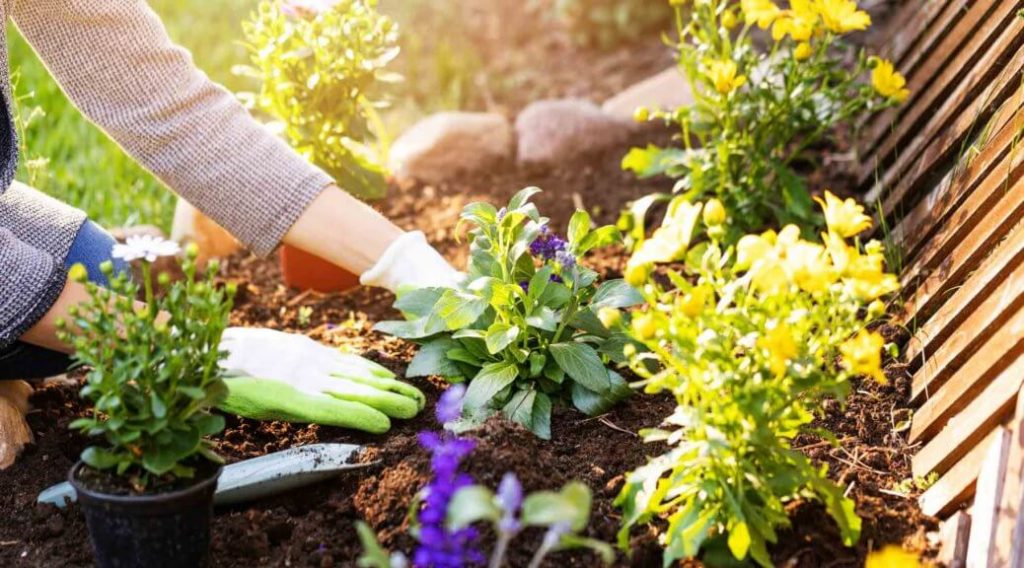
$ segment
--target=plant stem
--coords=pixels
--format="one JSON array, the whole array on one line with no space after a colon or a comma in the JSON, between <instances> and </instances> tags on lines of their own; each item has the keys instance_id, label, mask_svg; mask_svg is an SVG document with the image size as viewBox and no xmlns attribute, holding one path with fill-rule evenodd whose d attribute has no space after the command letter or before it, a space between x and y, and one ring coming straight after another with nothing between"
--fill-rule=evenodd
<instances>
[{"instance_id":1,"label":"plant stem","mask_svg":"<svg viewBox=\"0 0 1024 568\"><path fill-rule=\"evenodd\" d=\"M511 539L511 534L501 531L489 562L489 568L499 568L503 564L508 545Z\"/></svg>"},{"instance_id":2,"label":"plant stem","mask_svg":"<svg viewBox=\"0 0 1024 568\"><path fill-rule=\"evenodd\" d=\"M527 568L539 568L543 560L546 556L551 550L551 547L547 546L544 542L536 551L531 560Z\"/></svg>"}]
</instances>

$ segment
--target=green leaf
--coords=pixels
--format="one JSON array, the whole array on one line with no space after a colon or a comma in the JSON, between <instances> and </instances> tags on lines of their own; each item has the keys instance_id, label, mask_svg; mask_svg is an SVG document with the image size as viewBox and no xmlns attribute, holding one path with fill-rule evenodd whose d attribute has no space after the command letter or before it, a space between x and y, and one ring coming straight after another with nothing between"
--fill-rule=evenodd
<instances>
[{"instance_id":1,"label":"green leaf","mask_svg":"<svg viewBox=\"0 0 1024 568\"><path fill-rule=\"evenodd\" d=\"M487 348L490 354L497 354L514 342L518 338L520 331L519 327L499 322L496 322L487 329L485 339Z\"/></svg>"},{"instance_id":2,"label":"green leaf","mask_svg":"<svg viewBox=\"0 0 1024 568\"><path fill-rule=\"evenodd\" d=\"M581 256L594 249L620 242L623 236L617 227L608 225L601 227L592 231L584 237L574 250L576 254Z\"/></svg>"},{"instance_id":3,"label":"green leaf","mask_svg":"<svg viewBox=\"0 0 1024 568\"><path fill-rule=\"evenodd\" d=\"M621 165L622 170L631 171L642 179L648 178L663 174L672 166L683 162L686 154L685 150L678 148L660 148L650 143L646 148L632 148L622 160Z\"/></svg>"},{"instance_id":4,"label":"green leaf","mask_svg":"<svg viewBox=\"0 0 1024 568\"><path fill-rule=\"evenodd\" d=\"M751 543L751 538L749 529L746 523L741 521L735 524L728 533L728 547L735 558L742 560L747 556Z\"/></svg>"},{"instance_id":5,"label":"green leaf","mask_svg":"<svg viewBox=\"0 0 1024 568\"><path fill-rule=\"evenodd\" d=\"M526 323L531 327L547 331L556 331L558 326L559 320L558 314L553 310L546 306L539 306L526 319Z\"/></svg>"},{"instance_id":6,"label":"green leaf","mask_svg":"<svg viewBox=\"0 0 1024 568\"><path fill-rule=\"evenodd\" d=\"M484 312L488 306L488 301L474 294L449 289L445 291L435 306L432 317L442 321L448 330L455 330L471 326Z\"/></svg>"},{"instance_id":7,"label":"green leaf","mask_svg":"<svg viewBox=\"0 0 1024 568\"><path fill-rule=\"evenodd\" d=\"M538 392L533 404L532 417L529 429L541 439L548 440L551 438L551 419L552 405L550 397L546 393Z\"/></svg>"},{"instance_id":8,"label":"green leaf","mask_svg":"<svg viewBox=\"0 0 1024 568\"><path fill-rule=\"evenodd\" d=\"M559 492L547 491L533 492L524 499L522 507L522 520L525 525L549 527L559 523L569 523L574 531L579 531L585 528L589 520L592 498L590 489L583 483L576 481L568 482Z\"/></svg>"},{"instance_id":9,"label":"green leaf","mask_svg":"<svg viewBox=\"0 0 1024 568\"><path fill-rule=\"evenodd\" d=\"M493 493L487 488L480 485L471 485L460 489L452 496L447 509L446 526L450 531L456 531L479 521L486 520L495 523L501 516L501 511L496 504Z\"/></svg>"},{"instance_id":10,"label":"green leaf","mask_svg":"<svg viewBox=\"0 0 1024 568\"><path fill-rule=\"evenodd\" d=\"M533 195L541 192L540 188L531 186L523 189L516 193L509 202L508 209L509 211L518 210L526 204Z\"/></svg>"},{"instance_id":11,"label":"green leaf","mask_svg":"<svg viewBox=\"0 0 1024 568\"><path fill-rule=\"evenodd\" d=\"M569 323L572 327L602 338L610 336L610 332L603 324L592 309L583 309L576 312L572 317Z\"/></svg>"},{"instance_id":12,"label":"green leaf","mask_svg":"<svg viewBox=\"0 0 1024 568\"><path fill-rule=\"evenodd\" d=\"M549 265L545 265L538 270L531 278L528 287L528 295L530 299L536 302L542 295L550 283L550 278L553 272L553 268Z\"/></svg>"},{"instance_id":13,"label":"green leaf","mask_svg":"<svg viewBox=\"0 0 1024 568\"><path fill-rule=\"evenodd\" d=\"M574 380L590 390L598 392L604 392L610 388L611 384L608 371L604 366L595 350L588 345L574 342L565 342L550 345L549 350L559 367Z\"/></svg>"},{"instance_id":14,"label":"green leaf","mask_svg":"<svg viewBox=\"0 0 1024 568\"><path fill-rule=\"evenodd\" d=\"M574 248L585 238L590 231L591 227L591 220L589 214L581 210L577 210L571 217L568 227L567 235L570 246Z\"/></svg>"},{"instance_id":15,"label":"green leaf","mask_svg":"<svg viewBox=\"0 0 1024 568\"><path fill-rule=\"evenodd\" d=\"M471 409L486 407L496 395L511 384L516 378L518 374L517 366L508 362L499 362L485 365L477 375L471 380L464 399L465 406Z\"/></svg>"},{"instance_id":16,"label":"green leaf","mask_svg":"<svg viewBox=\"0 0 1024 568\"><path fill-rule=\"evenodd\" d=\"M475 202L469 204L464 207L460 215L463 220L471 222L479 226L489 225L496 222L497 212L496 208L488 202Z\"/></svg>"},{"instance_id":17,"label":"green leaf","mask_svg":"<svg viewBox=\"0 0 1024 568\"><path fill-rule=\"evenodd\" d=\"M621 279L607 280L599 286L591 302L591 308L595 310L605 307L616 308L626 308L638 305L644 302L644 299L638 290Z\"/></svg>"},{"instance_id":18,"label":"green leaf","mask_svg":"<svg viewBox=\"0 0 1024 568\"><path fill-rule=\"evenodd\" d=\"M406 378L415 377L423 377L435 375L447 378L461 376L460 370L448 356L448 352L459 347L458 342L448 338L438 338L425 343L419 350L410 363L405 374Z\"/></svg>"},{"instance_id":19,"label":"green leaf","mask_svg":"<svg viewBox=\"0 0 1024 568\"><path fill-rule=\"evenodd\" d=\"M83 462L92 467L99 470L103 470L108 469L116 465L120 462L120 458L112 452L106 449L94 446L90 446L83 451L80 456Z\"/></svg>"},{"instance_id":20,"label":"green leaf","mask_svg":"<svg viewBox=\"0 0 1024 568\"><path fill-rule=\"evenodd\" d=\"M360 568L391 568L390 556L381 546L374 531L364 521L357 521L355 525L358 537L364 551L357 561L356 565Z\"/></svg>"},{"instance_id":21,"label":"green leaf","mask_svg":"<svg viewBox=\"0 0 1024 568\"><path fill-rule=\"evenodd\" d=\"M428 316L445 291L445 288L417 288L404 293L394 302L394 307L403 313L408 319L411 319Z\"/></svg>"},{"instance_id":22,"label":"green leaf","mask_svg":"<svg viewBox=\"0 0 1024 568\"><path fill-rule=\"evenodd\" d=\"M373 326L372 330L403 339L421 339L432 335L437 332L428 332L427 329L428 318L419 318L419 319L408 321L395 320L379 322Z\"/></svg>"},{"instance_id":23,"label":"green leaf","mask_svg":"<svg viewBox=\"0 0 1024 568\"><path fill-rule=\"evenodd\" d=\"M193 417L192 421L197 429L200 436L210 436L221 432L225 427L225 417L219 414L206 414Z\"/></svg>"},{"instance_id":24,"label":"green leaf","mask_svg":"<svg viewBox=\"0 0 1024 568\"><path fill-rule=\"evenodd\" d=\"M528 358L530 366L530 370L529 371L530 377L535 377L540 375L543 370L547 360L545 355L540 352L532 352Z\"/></svg>"},{"instance_id":25,"label":"green leaf","mask_svg":"<svg viewBox=\"0 0 1024 568\"><path fill-rule=\"evenodd\" d=\"M531 428L533 421L533 412L537 391L531 388L516 391L502 410L505 415L511 420L520 424L527 428Z\"/></svg>"},{"instance_id":26,"label":"green leaf","mask_svg":"<svg viewBox=\"0 0 1024 568\"><path fill-rule=\"evenodd\" d=\"M150 406L154 417L160 419L165 418L167 414L167 406L155 391L150 391Z\"/></svg>"},{"instance_id":27,"label":"green leaf","mask_svg":"<svg viewBox=\"0 0 1024 568\"><path fill-rule=\"evenodd\" d=\"M617 373L609 371L609 376L611 380L611 387L605 391L600 393L590 390L578 383L573 383L571 396L575 407L589 416L595 416L605 413L615 405L631 395L632 391L622 377Z\"/></svg>"},{"instance_id":28,"label":"green leaf","mask_svg":"<svg viewBox=\"0 0 1024 568\"><path fill-rule=\"evenodd\" d=\"M609 565L613 563L615 559L614 549L607 543L596 539L584 537L573 534L567 534L562 537L559 548L562 549L574 549L585 548L590 550L599 556L605 565Z\"/></svg>"},{"instance_id":29,"label":"green leaf","mask_svg":"<svg viewBox=\"0 0 1024 568\"><path fill-rule=\"evenodd\" d=\"M484 364L477 356L466 349L461 347L457 347L450 350L446 353L447 358L453 361L465 363L476 367L480 367Z\"/></svg>"}]
</instances>

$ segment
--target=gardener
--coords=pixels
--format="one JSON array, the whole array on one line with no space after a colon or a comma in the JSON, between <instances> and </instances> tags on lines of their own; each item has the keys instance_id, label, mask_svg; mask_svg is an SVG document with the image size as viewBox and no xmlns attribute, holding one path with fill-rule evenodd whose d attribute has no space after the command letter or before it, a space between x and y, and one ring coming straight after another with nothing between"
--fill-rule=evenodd
<instances>
[{"instance_id":1,"label":"gardener","mask_svg":"<svg viewBox=\"0 0 1024 568\"><path fill-rule=\"evenodd\" d=\"M309 163L257 123L228 91L214 83L192 63L189 53L171 42L157 15L141 0L4 0L0 5L3 22L9 15L75 104L152 173L259 254L267 255L282 241L316 255L360 275L362 283L388 288L449 285L457 274L429 244L421 232L405 233L373 210L337 187L329 176ZM4 101L0 123L0 467L10 462L30 435L23 419L28 389L18 379L35 379L64 372L71 349L56 338L55 324L72 306L88 297L82 284L68 281L67 270L73 263L84 263L93 281L104 282L97 266L110 258L113 239L78 210L13 181L19 158L9 73L5 60L0 78ZM323 347L311 342L281 340L282 333L240 334L226 346L236 367L247 368L247 358L264 356L284 361L304 361L303 350ZM0 27L0 39L6 59L6 39ZM284 365L277 365L277 372L288 373Z\"/></svg>"}]
</instances>

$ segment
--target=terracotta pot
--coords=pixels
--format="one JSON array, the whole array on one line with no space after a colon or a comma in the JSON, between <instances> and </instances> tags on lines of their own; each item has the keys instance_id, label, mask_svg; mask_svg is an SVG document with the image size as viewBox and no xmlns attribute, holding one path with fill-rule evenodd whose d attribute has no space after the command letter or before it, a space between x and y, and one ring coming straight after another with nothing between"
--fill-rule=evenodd
<instances>
[{"instance_id":1,"label":"terracotta pot","mask_svg":"<svg viewBox=\"0 0 1024 568\"><path fill-rule=\"evenodd\" d=\"M287 286L304 290L313 290L321 292L335 292L349 290L359 285L359 277L319 257L289 245L283 245L280 250L280 262L284 281Z\"/></svg>"}]
</instances>

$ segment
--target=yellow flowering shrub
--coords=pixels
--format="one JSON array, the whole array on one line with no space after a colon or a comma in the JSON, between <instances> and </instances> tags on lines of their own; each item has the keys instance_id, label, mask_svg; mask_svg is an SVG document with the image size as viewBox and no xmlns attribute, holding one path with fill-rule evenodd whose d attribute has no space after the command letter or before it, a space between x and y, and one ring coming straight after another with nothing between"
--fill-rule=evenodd
<instances>
[{"instance_id":1,"label":"yellow flowering shrub","mask_svg":"<svg viewBox=\"0 0 1024 568\"><path fill-rule=\"evenodd\" d=\"M715 225L723 220L714 204L708 209L677 196L670 205L665 224L637 248L626 269L627 280L642 291L646 306L628 315L601 313L602 320L623 326L645 349L627 348L631 369L642 378L641 385L646 393L672 392L679 405L660 427L642 433L648 441L667 442L669 450L629 474L617 501L625 516L619 544L627 545L631 529L657 517L663 520L666 562L696 555L712 539L727 547L737 559L751 558L762 566L771 566L767 545L776 541L777 530L789 524L784 504L797 497L820 499L835 520L847 545L856 542L861 527L852 502L808 457L790 447L794 437L809 426L824 398L844 399L854 375L864 375L885 382L881 367L882 337L867 327L885 313L881 298L898 289L898 278L884 270L882 245L874 241L863 244L854 236L871 224L860 206L826 193L821 205L828 227L818 239L805 240L796 226L741 236L733 246L716 237ZM697 231L703 218L706 231Z\"/></svg>"},{"instance_id":2,"label":"yellow flowering shrub","mask_svg":"<svg viewBox=\"0 0 1024 568\"><path fill-rule=\"evenodd\" d=\"M731 244L744 232L794 223L809 234L823 225L807 190L803 174L815 166L815 154L810 151L829 137L837 125L855 126L868 113L902 102L909 96L905 80L890 64L848 44L846 35L868 29L871 17L852 0L789 0L788 5L768 0L703 0L696 2L675 2L678 26L678 64L695 94L693 103L674 109L645 109L635 117L640 121L659 120L679 127L678 146L634 148L623 158L622 167L644 178L664 174L677 180L672 191L694 201L716 196L733 215L722 239ZM619 226L634 242L642 237L644 215L655 198L638 201L622 218ZM753 41L759 35L766 41Z\"/></svg>"}]
</instances>

